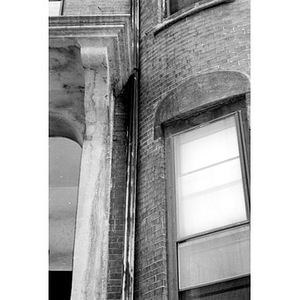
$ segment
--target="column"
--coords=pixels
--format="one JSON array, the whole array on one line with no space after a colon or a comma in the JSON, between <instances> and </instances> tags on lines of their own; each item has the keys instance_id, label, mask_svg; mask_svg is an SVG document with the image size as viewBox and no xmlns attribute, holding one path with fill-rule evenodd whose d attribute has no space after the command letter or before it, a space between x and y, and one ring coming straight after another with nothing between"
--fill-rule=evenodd
<instances>
[{"instance_id":1,"label":"column","mask_svg":"<svg viewBox=\"0 0 300 300\"><path fill-rule=\"evenodd\" d=\"M85 93L84 100L86 129L83 142L79 189L73 265L72 300L91 300L106 299L107 292L108 244L111 178L112 135L113 121L113 98L110 88L108 57L107 48L104 46L100 46L99 39L90 39L80 38L77 43L80 45L82 62L85 72Z\"/></svg>"}]
</instances>

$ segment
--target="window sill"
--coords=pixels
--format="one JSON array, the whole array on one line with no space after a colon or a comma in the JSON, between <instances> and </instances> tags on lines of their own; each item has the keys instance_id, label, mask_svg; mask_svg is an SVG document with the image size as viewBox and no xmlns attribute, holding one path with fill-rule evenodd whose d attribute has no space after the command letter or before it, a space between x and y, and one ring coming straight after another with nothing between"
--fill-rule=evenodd
<instances>
[{"instance_id":1,"label":"window sill","mask_svg":"<svg viewBox=\"0 0 300 300\"><path fill-rule=\"evenodd\" d=\"M181 10L173 14L167 18L161 23L157 25L154 31L154 35L155 37L158 33L174 24L175 23L187 17L197 13L208 8L224 3L229 3L234 1L236 0L204 0L200 2L199 2Z\"/></svg>"}]
</instances>

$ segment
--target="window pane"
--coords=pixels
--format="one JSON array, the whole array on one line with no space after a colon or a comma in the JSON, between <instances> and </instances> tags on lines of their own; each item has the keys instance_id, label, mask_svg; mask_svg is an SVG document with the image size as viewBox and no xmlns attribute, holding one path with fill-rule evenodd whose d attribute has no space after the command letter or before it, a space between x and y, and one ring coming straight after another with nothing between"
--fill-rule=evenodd
<instances>
[{"instance_id":1,"label":"window pane","mask_svg":"<svg viewBox=\"0 0 300 300\"><path fill-rule=\"evenodd\" d=\"M235 159L198 171L182 176L178 178L178 196L181 198L186 198L198 194L210 192L210 190L216 187L224 185L234 181L240 181L242 177L241 175L240 160L239 158L235 158Z\"/></svg>"},{"instance_id":2,"label":"window pane","mask_svg":"<svg viewBox=\"0 0 300 300\"><path fill-rule=\"evenodd\" d=\"M170 0L170 13L172 14L190 5L201 1L199 0Z\"/></svg>"},{"instance_id":3,"label":"window pane","mask_svg":"<svg viewBox=\"0 0 300 300\"><path fill-rule=\"evenodd\" d=\"M216 175L216 180L223 180L223 184L203 190L206 186L210 187L214 185L215 182L209 183L208 177L201 182L192 184L190 189L194 191L198 189L199 192L191 195L179 198L177 209L178 217L177 221L178 229L178 238L180 238L235 223L243 221L247 219L246 208L244 202L244 196L243 185L241 177L228 172L231 176L226 177L226 172L219 174L219 179ZM233 163L239 166L239 160L225 164L228 166L222 166L226 171L231 168ZM203 172L204 174L199 174L198 179L209 176L208 172ZM189 189L189 185L187 183L182 190L187 193ZM215 169L221 169L218 165Z\"/></svg>"},{"instance_id":4,"label":"window pane","mask_svg":"<svg viewBox=\"0 0 300 300\"><path fill-rule=\"evenodd\" d=\"M174 140L176 152L176 160L178 161L176 171L179 176L211 165L217 163L236 157L239 155L237 138L234 117L230 117L200 128L175 136Z\"/></svg>"},{"instance_id":5,"label":"window pane","mask_svg":"<svg viewBox=\"0 0 300 300\"><path fill-rule=\"evenodd\" d=\"M175 158L177 214L177 237L181 238L246 220L247 216L239 155L236 125L234 116L218 121L197 129L183 133L174 137L175 154Z\"/></svg>"},{"instance_id":6,"label":"window pane","mask_svg":"<svg viewBox=\"0 0 300 300\"><path fill-rule=\"evenodd\" d=\"M179 244L178 249L179 279L179 288L184 289L215 282L239 276L250 274L250 231L249 226L244 226L244 227L227 230L194 240Z\"/></svg>"}]
</instances>

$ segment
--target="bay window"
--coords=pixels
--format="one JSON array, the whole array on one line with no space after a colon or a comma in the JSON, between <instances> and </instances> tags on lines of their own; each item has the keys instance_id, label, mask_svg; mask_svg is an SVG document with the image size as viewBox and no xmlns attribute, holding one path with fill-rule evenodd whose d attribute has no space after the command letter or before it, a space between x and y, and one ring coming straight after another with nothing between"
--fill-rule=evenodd
<instances>
[{"instance_id":1,"label":"bay window","mask_svg":"<svg viewBox=\"0 0 300 300\"><path fill-rule=\"evenodd\" d=\"M215 112L203 113L196 121L192 118L182 122L184 126L169 127L166 131L169 162L169 204L170 212L168 225L171 263L169 277L174 276L173 285L181 299L197 299L195 298L184 297L186 291L214 285L246 277L250 275L250 240L249 189L247 159L246 138L243 118L245 111L239 110L224 114L221 108ZM198 126L193 124L199 122Z\"/></svg>"}]
</instances>

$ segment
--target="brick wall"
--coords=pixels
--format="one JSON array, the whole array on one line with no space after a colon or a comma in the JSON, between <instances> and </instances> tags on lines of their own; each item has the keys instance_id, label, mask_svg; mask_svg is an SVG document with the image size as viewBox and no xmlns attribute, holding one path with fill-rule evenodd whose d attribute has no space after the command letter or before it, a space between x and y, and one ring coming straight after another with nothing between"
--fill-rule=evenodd
<instances>
[{"instance_id":1,"label":"brick wall","mask_svg":"<svg viewBox=\"0 0 300 300\"><path fill-rule=\"evenodd\" d=\"M164 97L177 86L195 75L211 71L222 70L238 71L250 75L250 19L250 0L239 0L207 9L185 18L158 32L154 31L161 19L161 4L159 0L141 0L141 19L140 26L141 30L140 51L141 72L140 81L139 124L138 183L135 274L135 299L167 299L167 265L166 212L165 181L164 142L162 137L154 141L154 118L157 106Z\"/></svg>"},{"instance_id":2,"label":"brick wall","mask_svg":"<svg viewBox=\"0 0 300 300\"><path fill-rule=\"evenodd\" d=\"M112 182L111 199L110 214L109 245L108 277L108 290L107 299L120 299L121 295L123 265L124 231L125 209L126 187L126 172L127 150L127 138L128 116L127 111L128 95L124 94L115 99L114 128L112 158Z\"/></svg>"},{"instance_id":3,"label":"brick wall","mask_svg":"<svg viewBox=\"0 0 300 300\"><path fill-rule=\"evenodd\" d=\"M64 15L90 15L113 14L130 14L130 0L112 0L108 1L102 0L64 0Z\"/></svg>"}]
</instances>

